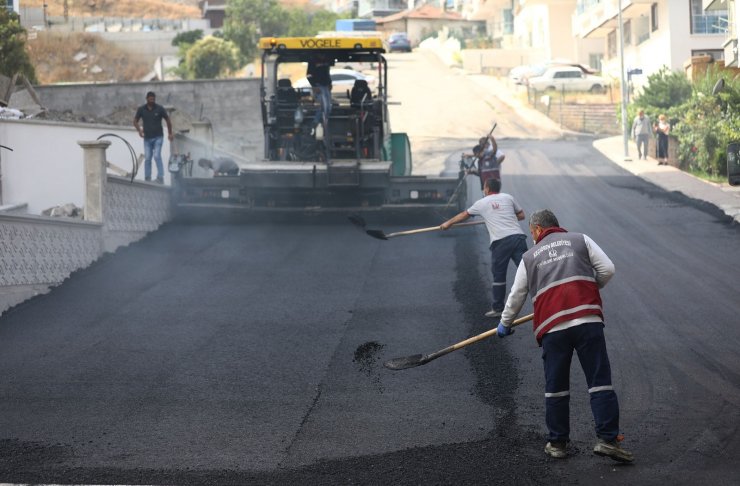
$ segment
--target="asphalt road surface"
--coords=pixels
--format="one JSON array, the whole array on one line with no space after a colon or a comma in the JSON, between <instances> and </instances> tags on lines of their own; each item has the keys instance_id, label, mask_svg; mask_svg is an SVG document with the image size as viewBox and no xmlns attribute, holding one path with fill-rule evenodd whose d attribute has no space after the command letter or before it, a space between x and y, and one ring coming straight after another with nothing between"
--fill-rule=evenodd
<instances>
[{"instance_id":1,"label":"asphalt road surface","mask_svg":"<svg viewBox=\"0 0 740 486\"><path fill-rule=\"evenodd\" d=\"M590 484L736 484L740 474L735 452L740 446L740 301L738 291L740 230L719 211L652 186L617 167L592 148L590 140L527 140L511 137L505 144L504 185L529 212L546 206L554 210L565 228L589 234L615 262L618 273L603 292L607 320L606 333L627 447L636 454L635 464L624 466L591 454L594 438L585 380L574 362L572 378L570 458L559 461L545 457L544 392L540 352L526 324L507 340L489 339L417 368L396 372L382 368L384 359L435 351L496 325L486 317L490 280L486 231L478 227L377 241L358 231L344 219L285 215L271 223L188 224L176 222L72 275L60 286L0 316L0 482L172 484ZM438 218L398 222L381 213L367 217L369 227L391 231L439 223ZM468 148L461 133L458 150Z\"/></svg>"}]
</instances>

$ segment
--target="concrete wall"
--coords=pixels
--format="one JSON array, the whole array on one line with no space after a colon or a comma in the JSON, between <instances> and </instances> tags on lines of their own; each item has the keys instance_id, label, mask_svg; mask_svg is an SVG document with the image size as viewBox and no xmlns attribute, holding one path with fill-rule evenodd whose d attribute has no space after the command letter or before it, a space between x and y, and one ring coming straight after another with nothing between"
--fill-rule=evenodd
<instances>
[{"instance_id":1,"label":"concrete wall","mask_svg":"<svg viewBox=\"0 0 740 486\"><path fill-rule=\"evenodd\" d=\"M19 214L0 210L0 313L21 302L59 284L76 270L87 267L104 253L138 240L171 218L169 188L147 183L133 182L106 174L105 162L108 158L106 151L111 141L93 141L79 142L77 159L83 161L78 171L83 173L85 182L85 220L61 217L55 218Z\"/></svg>"},{"instance_id":2,"label":"concrete wall","mask_svg":"<svg viewBox=\"0 0 740 486\"><path fill-rule=\"evenodd\" d=\"M511 68L522 65L539 63L546 60L546 53L544 49L524 48L511 48L509 49L465 49L461 51L461 55L464 69L469 72L478 73L507 75Z\"/></svg>"},{"instance_id":3,"label":"concrete wall","mask_svg":"<svg viewBox=\"0 0 740 486\"><path fill-rule=\"evenodd\" d=\"M79 207L84 206L84 173L78 140L94 140L103 134L110 133L120 136L130 143L137 155L143 153L143 142L133 128L101 125L56 123L31 120L0 120L0 144L11 147L13 152L4 150L0 157L2 177L2 204L27 204L29 214L40 215L42 211L51 207L72 203ZM126 144L117 138L105 138L112 142L107 154L109 161L127 171L132 171L132 159ZM166 167L170 151L169 143L165 143L162 152L165 169L165 184L170 182ZM144 173L142 166L136 178L143 181Z\"/></svg>"},{"instance_id":4,"label":"concrete wall","mask_svg":"<svg viewBox=\"0 0 740 486\"><path fill-rule=\"evenodd\" d=\"M115 113L131 113L123 117L127 126L131 125L136 108L145 102L145 93L150 90L157 92L157 103L172 106L192 120L208 119L212 122L215 143L228 151L240 153L243 145L260 148L256 153L261 153L263 138L259 93L260 79L247 79L179 81L140 83L95 84L94 89L88 84L49 86L39 86L35 88L43 104L50 110L62 111L69 110L98 117L105 117ZM34 104L26 92L13 93L10 106L22 109L26 107L33 109ZM174 126L176 130L191 126Z\"/></svg>"}]
</instances>

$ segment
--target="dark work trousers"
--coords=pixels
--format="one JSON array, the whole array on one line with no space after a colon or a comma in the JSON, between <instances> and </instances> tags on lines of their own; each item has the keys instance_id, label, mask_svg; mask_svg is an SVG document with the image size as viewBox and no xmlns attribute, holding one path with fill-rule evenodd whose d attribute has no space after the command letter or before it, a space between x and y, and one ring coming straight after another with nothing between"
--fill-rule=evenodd
<instances>
[{"instance_id":1,"label":"dark work trousers","mask_svg":"<svg viewBox=\"0 0 740 486\"><path fill-rule=\"evenodd\" d=\"M526 236L523 234L511 235L495 241L490 245L491 257L491 269L493 277L492 292L492 309L498 311L503 311L505 305L506 285L506 280L508 265L511 259L518 268L523 255L527 251Z\"/></svg>"},{"instance_id":2,"label":"dark work trousers","mask_svg":"<svg viewBox=\"0 0 740 486\"><path fill-rule=\"evenodd\" d=\"M604 324L597 322L581 325L545 334L542 341L545 376L545 388L546 424L549 431L548 441L563 442L569 440L569 407L570 387L569 380L572 355L575 349L585 375L590 397L590 402L597 436L607 441L615 440L619 432L619 409L617 396L612 387L610 367L603 330Z\"/></svg>"}]
</instances>

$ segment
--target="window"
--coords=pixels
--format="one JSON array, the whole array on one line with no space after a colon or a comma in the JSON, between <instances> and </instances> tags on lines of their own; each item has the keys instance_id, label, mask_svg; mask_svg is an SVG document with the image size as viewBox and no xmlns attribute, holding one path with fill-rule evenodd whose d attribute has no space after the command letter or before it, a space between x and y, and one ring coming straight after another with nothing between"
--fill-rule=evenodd
<instances>
[{"instance_id":1,"label":"window","mask_svg":"<svg viewBox=\"0 0 740 486\"><path fill-rule=\"evenodd\" d=\"M503 9L503 35L509 35L513 34L514 30L514 20L513 13L512 9Z\"/></svg>"},{"instance_id":2,"label":"window","mask_svg":"<svg viewBox=\"0 0 740 486\"><path fill-rule=\"evenodd\" d=\"M636 44L638 45L646 41L650 38L650 25L648 16L642 15L634 19L634 36L636 39Z\"/></svg>"},{"instance_id":3,"label":"window","mask_svg":"<svg viewBox=\"0 0 740 486\"><path fill-rule=\"evenodd\" d=\"M653 32L657 30L659 25L658 22L658 7L657 3L653 3L651 6L651 29Z\"/></svg>"},{"instance_id":4,"label":"window","mask_svg":"<svg viewBox=\"0 0 740 486\"><path fill-rule=\"evenodd\" d=\"M702 50L692 50L691 53L692 57L709 55L716 61L720 60L724 60L724 49L704 49Z\"/></svg>"},{"instance_id":5,"label":"window","mask_svg":"<svg viewBox=\"0 0 740 486\"><path fill-rule=\"evenodd\" d=\"M617 33L615 29L608 34L607 39L607 54L609 58L613 58L617 56Z\"/></svg>"},{"instance_id":6,"label":"window","mask_svg":"<svg viewBox=\"0 0 740 486\"><path fill-rule=\"evenodd\" d=\"M624 22L623 27L623 39L624 45L631 45L632 41L631 36L631 20L628 20Z\"/></svg>"},{"instance_id":7,"label":"window","mask_svg":"<svg viewBox=\"0 0 740 486\"><path fill-rule=\"evenodd\" d=\"M728 14L727 10L712 10L711 13L706 13L703 9L702 0L690 0L691 34L723 34L727 32L728 28Z\"/></svg>"},{"instance_id":8,"label":"window","mask_svg":"<svg viewBox=\"0 0 740 486\"><path fill-rule=\"evenodd\" d=\"M589 54L589 67L590 67L597 71L601 71L602 67L601 66L603 58L604 58L603 54L599 53L591 53L593 54Z\"/></svg>"}]
</instances>

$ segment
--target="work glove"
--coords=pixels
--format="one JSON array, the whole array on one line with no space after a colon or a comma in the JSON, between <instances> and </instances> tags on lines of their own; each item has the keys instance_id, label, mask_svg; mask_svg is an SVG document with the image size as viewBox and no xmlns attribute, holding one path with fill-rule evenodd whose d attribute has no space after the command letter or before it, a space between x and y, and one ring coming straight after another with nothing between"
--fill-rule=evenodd
<instances>
[{"instance_id":1,"label":"work glove","mask_svg":"<svg viewBox=\"0 0 740 486\"><path fill-rule=\"evenodd\" d=\"M499 338L503 338L510 335L514 333L514 329L511 328L504 325L500 322L497 327L497 334Z\"/></svg>"}]
</instances>

